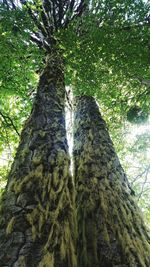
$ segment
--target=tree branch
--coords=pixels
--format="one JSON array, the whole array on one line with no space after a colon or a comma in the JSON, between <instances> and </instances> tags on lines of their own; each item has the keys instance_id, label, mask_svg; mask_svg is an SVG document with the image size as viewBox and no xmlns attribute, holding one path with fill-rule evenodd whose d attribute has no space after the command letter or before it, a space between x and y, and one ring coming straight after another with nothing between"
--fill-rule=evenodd
<instances>
[{"instance_id":1,"label":"tree branch","mask_svg":"<svg viewBox=\"0 0 150 267\"><path fill-rule=\"evenodd\" d=\"M145 85L149 85L150 87L150 81L149 80L145 80L141 78L137 77L133 78L138 81L142 84Z\"/></svg>"},{"instance_id":2,"label":"tree branch","mask_svg":"<svg viewBox=\"0 0 150 267\"><path fill-rule=\"evenodd\" d=\"M12 126L15 131L20 138L20 134L17 129L13 122L13 121L8 115L4 115L1 110L0 113L0 114L3 119L5 122L7 126ZM8 121L9 119L9 123Z\"/></svg>"},{"instance_id":3,"label":"tree branch","mask_svg":"<svg viewBox=\"0 0 150 267\"><path fill-rule=\"evenodd\" d=\"M64 22L63 27L66 28L70 22L74 20L76 17L80 17L82 14L87 5L86 6L85 0L81 0L79 4L75 7L75 2L76 1L71 1L70 8L70 9L69 11L74 14L69 18L69 16L67 16L65 21ZM75 10L74 8L75 8L76 8ZM74 10L73 12L73 8Z\"/></svg>"},{"instance_id":4,"label":"tree branch","mask_svg":"<svg viewBox=\"0 0 150 267\"><path fill-rule=\"evenodd\" d=\"M138 201L139 201L144 191L144 188L148 178L148 174L150 169L150 164L147 169L146 169L144 182L143 182L141 190L140 194L139 192Z\"/></svg>"}]
</instances>

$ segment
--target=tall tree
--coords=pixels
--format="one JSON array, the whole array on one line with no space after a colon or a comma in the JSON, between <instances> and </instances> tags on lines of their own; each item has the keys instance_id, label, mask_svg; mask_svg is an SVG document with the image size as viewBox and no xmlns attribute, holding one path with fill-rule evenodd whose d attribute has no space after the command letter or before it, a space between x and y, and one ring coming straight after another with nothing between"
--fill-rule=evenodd
<instances>
[{"instance_id":1,"label":"tall tree","mask_svg":"<svg viewBox=\"0 0 150 267\"><path fill-rule=\"evenodd\" d=\"M42 267L47 266L65 266L76 267L76 261L75 243L76 231L74 200L74 190L72 180L69 169L70 162L66 137L65 120L65 94L64 71L64 62L62 53L55 37L56 32L61 28L65 29L72 20L81 14L84 8L84 1L46 1L20 1L20 5L16 7L17 1L5 1L7 8L14 10L25 7L35 26L36 30L31 31L31 40L46 51L45 66L40 76L38 88L31 114L23 129L20 142L15 159L8 177L8 183L1 202L0 241L0 263L1 267L8 266L37 266Z\"/></svg>"},{"instance_id":2,"label":"tall tree","mask_svg":"<svg viewBox=\"0 0 150 267\"><path fill-rule=\"evenodd\" d=\"M3 198L1 214L1 249L0 258L1 266L10 266L14 265L25 266L52 266L75 266L74 235L73 237L74 221L73 187L69 169L69 162L68 147L66 139L64 104L65 96L64 80L62 69L62 62L58 53L54 52L47 59L46 67L41 75L36 98L31 115L27 122L21 135L21 141L13 164L8 179L7 188Z\"/></svg>"},{"instance_id":3,"label":"tall tree","mask_svg":"<svg viewBox=\"0 0 150 267\"><path fill-rule=\"evenodd\" d=\"M150 239L146 231L141 214L133 198L133 193L130 187L126 176L117 156L106 125L99 111L99 108L94 98L89 96L76 97L74 119L74 148L73 153L75 185L77 190L76 195L78 230L78 266L87 267L95 266L96 267L130 266L139 267L148 267L150 264Z\"/></svg>"},{"instance_id":4,"label":"tall tree","mask_svg":"<svg viewBox=\"0 0 150 267\"><path fill-rule=\"evenodd\" d=\"M74 250L75 228L74 218L73 187L68 168L69 162L65 133L64 112L64 65L70 64L67 70L67 76L71 79L71 83L76 76L83 85L82 91L84 87L83 81L87 78L84 74L88 74L89 81L91 70L95 72L95 63L98 67L97 60L90 64L89 61L93 57L94 51L89 54L87 52L91 51L93 46L93 41L88 37L92 27L96 25L99 31L104 33L100 39L102 40L106 29L112 32L110 25L118 25L118 17L120 25L124 26L121 22L126 19L135 23L135 16L132 11L137 8L138 1L129 1L129 7L122 1L115 1L113 7L111 1L82 1L84 0L76 1L47 0L37 1L16 1L4 0L8 12L19 10L24 13L28 12L30 19L32 18L32 26L26 28L25 33L30 35L31 41L44 50L47 55L44 65L44 70L40 77L39 86L32 113L21 135L21 142L13 165L8 179L7 190L4 194L2 203L1 240L1 249L0 258L2 267L6 266L75 266L76 262ZM90 17L84 16L78 23L75 19L81 15L85 7L85 3L89 5ZM71 39L71 47L69 51L66 48L63 56L62 52L62 45L66 47ZM15 24L13 28L15 34L21 30ZM79 52L81 47L82 56L83 64L80 64L80 56ZM75 44L73 43L74 39L68 38L68 33L75 38ZM99 46L95 46L95 51L100 51ZM71 31L65 31L70 25ZM110 39L108 33L106 43ZM117 12L118 4L121 11ZM71 52L77 49L76 54ZM95 58L100 57L97 53ZM62 43L57 37L61 38ZM78 63L80 71L78 72ZM61 167L64 164L66 168ZM66 36L64 42L63 37ZM69 72L71 68L71 76ZM96 36L97 32L93 35Z\"/></svg>"}]
</instances>

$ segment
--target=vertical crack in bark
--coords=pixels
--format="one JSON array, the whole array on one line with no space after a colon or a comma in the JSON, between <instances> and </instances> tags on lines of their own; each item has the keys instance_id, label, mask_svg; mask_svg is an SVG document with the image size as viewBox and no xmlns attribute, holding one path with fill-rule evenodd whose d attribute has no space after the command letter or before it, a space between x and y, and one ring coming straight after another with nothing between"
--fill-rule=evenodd
<instances>
[{"instance_id":1,"label":"vertical crack in bark","mask_svg":"<svg viewBox=\"0 0 150 267\"><path fill-rule=\"evenodd\" d=\"M0 266L27 267L61 267L76 267L75 245L76 233L74 199L74 189L69 169L70 161L66 137L65 120L65 97L64 74L62 57L58 50L53 50L51 54L47 57L47 62L44 70L40 77L37 93L31 114L25 125L21 135L21 139L14 162L9 175L7 187L1 202L0 253Z\"/></svg>"},{"instance_id":2,"label":"vertical crack in bark","mask_svg":"<svg viewBox=\"0 0 150 267\"><path fill-rule=\"evenodd\" d=\"M95 101L92 97L84 96L76 97L74 117L74 148L73 152L75 184L77 192L76 197L78 228L78 267L129 267L150 267L150 240L146 231L141 214L134 201L131 195L126 176L121 166L115 151L105 123L101 116L99 109Z\"/></svg>"}]
</instances>

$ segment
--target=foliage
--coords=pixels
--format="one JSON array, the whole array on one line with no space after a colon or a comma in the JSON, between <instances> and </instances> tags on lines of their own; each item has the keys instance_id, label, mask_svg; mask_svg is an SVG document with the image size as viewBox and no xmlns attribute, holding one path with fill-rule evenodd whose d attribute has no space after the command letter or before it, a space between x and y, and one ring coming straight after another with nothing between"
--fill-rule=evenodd
<instances>
[{"instance_id":1,"label":"foliage","mask_svg":"<svg viewBox=\"0 0 150 267\"><path fill-rule=\"evenodd\" d=\"M149 162L150 158L149 159L150 149L150 136L149 121L139 126L138 124L132 124L124 120L124 124L121 128L113 127L113 123L109 123L110 131L114 144L122 165L126 172L131 186L135 193L135 198L143 213L145 218L146 223L150 228L150 216L149 212L150 208L149 202L150 194L150 166Z\"/></svg>"},{"instance_id":2,"label":"foliage","mask_svg":"<svg viewBox=\"0 0 150 267\"><path fill-rule=\"evenodd\" d=\"M132 123L139 123L139 124L143 122L146 122L148 119L148 113L144 112L142 109L137 106L132 106L134 107L131 107L127 114L127 118L129 122L130 121Z\"/></svg>"},{"instance_id":3,"label":"foliage","mask_svg":"<svg viewBox=\"0 0 150 267\"><path fill-rule=\"evenodd\" d=\"M31 42L29 33L32 26L32 22L24 11L18 10L8 10L1 5L0 8L1 13L0 38L0 59L1 63L0 70L0 141L0 162L2 166L0 173L0 179L4 185L3 181L7 175L19 141L19 135L25 120L30 112L38 80L38 74L41 68L43 55L44 53L41 51ZM3 164L8 161L9 165Z\"/></svg>"}]
</instances>

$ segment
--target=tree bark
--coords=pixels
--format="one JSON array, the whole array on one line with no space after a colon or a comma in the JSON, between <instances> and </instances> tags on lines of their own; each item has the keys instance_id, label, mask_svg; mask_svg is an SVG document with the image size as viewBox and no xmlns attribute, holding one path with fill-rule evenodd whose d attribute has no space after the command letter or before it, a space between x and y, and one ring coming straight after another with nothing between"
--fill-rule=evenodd
<instances>
[{"instance_id":1,"label":"tree bark","mask_svg":"<svg viewBox=\"0 0 150 267\"><path fill-rule=\"evenodd\" d=\"M76 262L75 243L76 233L74 199L74 189L69 169L70 161L66 137L65 120L65 97L64 70L62 57L58 50L54 49L47 58L46 65L40 77L37 93L31 114L25 125L21 135L21 140L8 179L6 190L1 201L1 210L0 215L1 219L0 226L0 267L76 267Z\"/></svg>"},{"instance_id":2,"label":"tree bark","mask_svg":"<svg viewBox=\"0 0 150 267\"><path fill-rule=\"evenodd\" d=\"M78 241L77 245L78 263L78 267L150 267L150 240L146 231L141 214L133 199L129 185L126 176L115 151L105 123L101 116L99 109L94 99L88 96L76 97L74 116L74 148L73 152L75 184L77 190L76 195L78 230Z\"/></svg>"}]
</instances>

